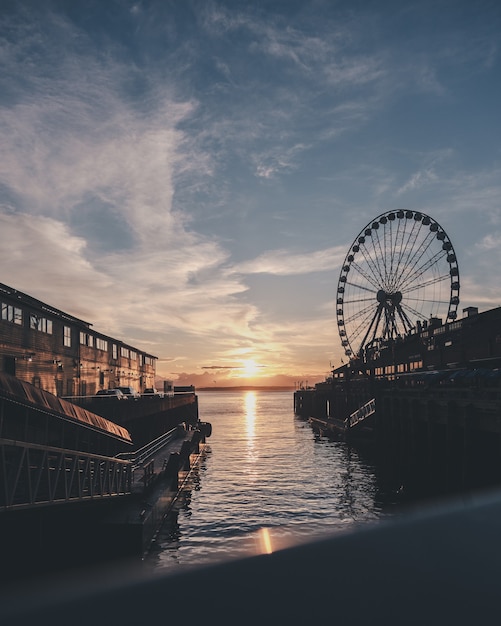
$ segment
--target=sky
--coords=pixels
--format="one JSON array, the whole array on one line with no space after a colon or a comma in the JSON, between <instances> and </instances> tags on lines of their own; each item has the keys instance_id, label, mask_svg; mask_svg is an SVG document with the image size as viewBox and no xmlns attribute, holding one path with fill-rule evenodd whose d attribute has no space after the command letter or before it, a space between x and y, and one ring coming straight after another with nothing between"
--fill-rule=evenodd
<instances>
[{"instance_id":1,"label":"sky","mask_svg":"<svg viewBox=\"0 0 501 626\"><path fill-rule=\"evenodd\" d=\"M0 281L92 324L93 328L156 356L158 378L202 386L253 384L314 384L343 362L343 352L336 322L336 290L343 261L357 234L379 214L398 209L421 211L440 223L455 247L461 280L460 309L474 305L481 311L501 305L499 269L501 258L501 4L495 0L461 1L253 0L95 0L0 1Z\"/></svg>"}]
</instances>

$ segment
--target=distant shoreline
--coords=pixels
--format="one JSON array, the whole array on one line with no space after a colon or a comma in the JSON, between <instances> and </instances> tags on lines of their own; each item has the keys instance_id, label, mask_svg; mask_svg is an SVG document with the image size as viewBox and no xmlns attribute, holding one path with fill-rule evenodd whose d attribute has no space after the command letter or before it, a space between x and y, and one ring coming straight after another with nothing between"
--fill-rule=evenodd
<instances>
[{"instance_id":1,"label":"distant shoreline","mask_svg":"<svg viewBox=\"0 0 501 626\"><path fill-rule=\"evenodd\" d=\"M287 386L265 386L267 385L260 386L252 385L250 386L222 386L204 387L200 387L196 388L196 391L261 391L293 391L295 387Z\"/></svg>"}]
</instances>

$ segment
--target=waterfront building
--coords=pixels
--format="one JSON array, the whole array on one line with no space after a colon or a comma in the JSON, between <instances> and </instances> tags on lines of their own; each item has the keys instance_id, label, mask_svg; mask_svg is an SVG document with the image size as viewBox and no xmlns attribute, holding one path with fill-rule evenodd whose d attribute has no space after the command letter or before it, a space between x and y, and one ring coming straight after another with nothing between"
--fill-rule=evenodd
<instances>
[{"instance_id":1,"label":"waterfront building","mask_svg":"<svg viewBox=\"0 0 501 626\"><path fill-rule=\"evenodd\" d=\"M58 396L93 396L98 390L130 385L141 393L146 389L155 387L156 357L129 344L93 329L92 324L77 318L18 290L0 283L0 371L14 376L39 388Z\"/></svg>"},{"instance_id":2,"label":"waterfront building","mask_svg":"<svg viewBox=\"0 0 501 626\"><path fill-rule=\"evenodd\" d=\"M418 380L419 376L438 371L451 373L457 370L462 372L498 369L501 365L501 306L480 313L477 307L467 307L463 312L463 317L445 324L438 318L418 322L413 330L407 336L384 340L380 339L375 340L365 347L362 354L351 358L349 362L333 369L332 374L326 381L317 384L317 388L325 388L350 377L389 381ZM408 374L414 374L413 378L408 378Z\"/></svg>"}]
</instances>

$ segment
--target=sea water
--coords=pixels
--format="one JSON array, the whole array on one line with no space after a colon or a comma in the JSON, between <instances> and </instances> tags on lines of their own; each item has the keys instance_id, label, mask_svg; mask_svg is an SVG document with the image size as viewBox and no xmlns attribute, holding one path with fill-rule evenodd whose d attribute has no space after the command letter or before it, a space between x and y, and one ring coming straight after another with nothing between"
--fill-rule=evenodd
<instances>
[{"instance_id":1,"label":"sea water","mask_svg":"<svg viewBox=\"0 0 501 626\"><path fill-rule=\"evenodd\" d=\"M374 464L360 452L341 441L332 441L315 433L307 421L293 414L293 391L232 391L198 391L200 420L212 423L212 434L207 440L208 448L171 515L167 517L143 562L149 569L163 573L186 567L198 566L270 551L325 537L364 525L377 523L383 518L394 515L398 504L398 492L391 486L383 485Z\"/></svg>"}]
</instances>

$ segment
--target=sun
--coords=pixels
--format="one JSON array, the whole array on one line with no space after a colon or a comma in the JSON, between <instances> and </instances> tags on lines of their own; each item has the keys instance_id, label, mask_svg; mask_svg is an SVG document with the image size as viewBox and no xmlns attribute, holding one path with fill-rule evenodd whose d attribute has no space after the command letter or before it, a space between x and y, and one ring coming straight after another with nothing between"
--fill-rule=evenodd
<instances>
[{"instance_id":1,"label":"sun","mask_svg":"<svg viewBox=\"0 0 501 626\"><path fill-rule=\"evenodd\" d=\"M242 368L242 377L252 377L256 375L258 371L258 366L254 360L252 359L247 359L243 361Z\"/></svg>"}]
</instances>

